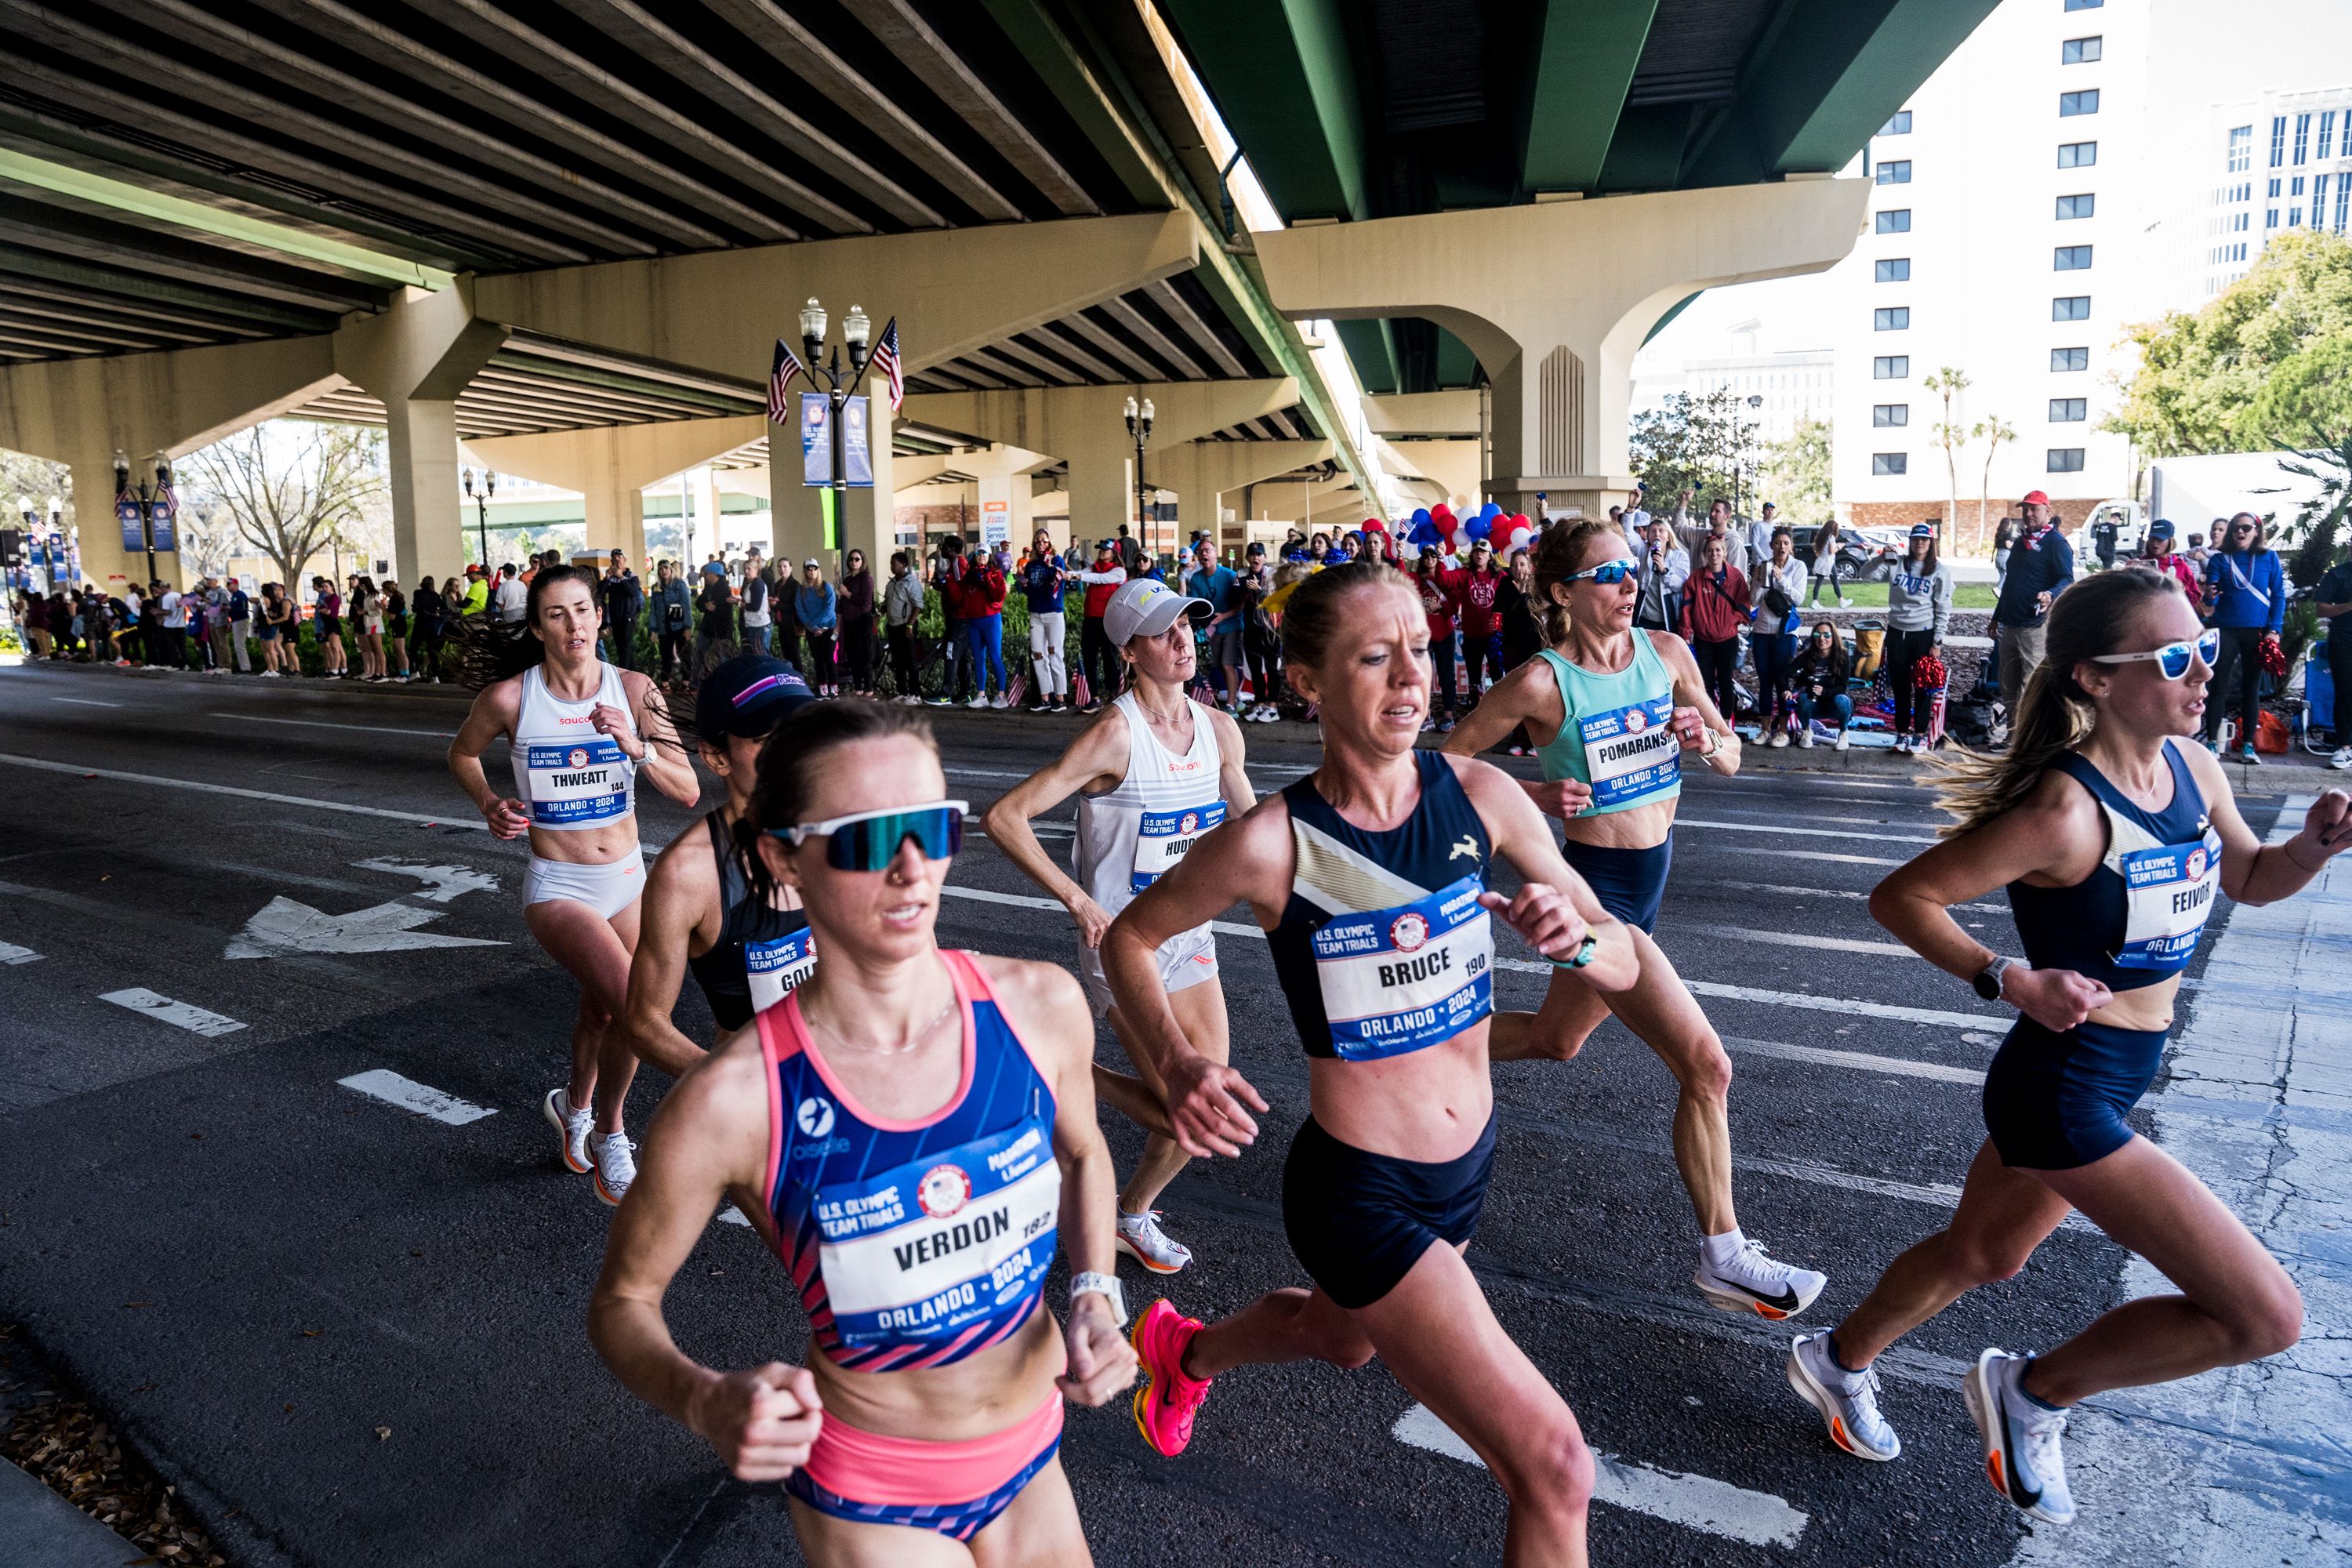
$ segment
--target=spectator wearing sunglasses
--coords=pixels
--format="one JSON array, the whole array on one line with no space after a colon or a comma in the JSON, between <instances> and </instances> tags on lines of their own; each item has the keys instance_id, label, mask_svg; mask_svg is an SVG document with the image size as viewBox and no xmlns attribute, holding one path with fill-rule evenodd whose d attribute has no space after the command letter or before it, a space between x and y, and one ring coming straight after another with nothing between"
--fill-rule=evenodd
<instances>
[{"instance_id":1,"label":"spectator wearing sunglasses","mask_svg":"<svg viewBox=\"0 0 2352 1568\"><path fill-rule=\"evenodd\" d=\"M2263 522L2252 513L2241 512L2231 518L2221 546L2205 568L2210 624L2221 632L2221 648L2204 720L2204 740L2209 750L2219 752L2221 722L2232 708L2239 718L2239 755L2242 762L2257 765L2261 760L2255 747L2263 643L2276 638L2283 628L2286 595L2280 558L2265 546Z\"/></svg>"}]
</instances>

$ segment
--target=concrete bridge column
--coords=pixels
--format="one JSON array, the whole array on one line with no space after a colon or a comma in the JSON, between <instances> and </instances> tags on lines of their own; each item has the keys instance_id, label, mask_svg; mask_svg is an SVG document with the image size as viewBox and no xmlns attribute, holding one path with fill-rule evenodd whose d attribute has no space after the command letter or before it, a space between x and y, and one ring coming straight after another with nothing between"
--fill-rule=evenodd
<instances>
[{"instance_id":1,"label":"concrete bridge column","mask_svg":"<svg viewBox=\"0 0 2352 1568\"><path fill-rule=\"evenodd\" d=\"M395 576L411 584L425 574L443 577L464 571L455 399L504 343L507 329L475 317L470 280L462 280L437 292L406 287L384 311L350 316L334 335L334 364L341 375L383 401L387 414L387 466L394 517Z\"/></svg>"},{"instance_id":2,"label":"concrete bridge column","mask_svg":"<svg viewBox=\"0 0 2352 1568\"><path fill-rule=\"evenodd\" d=\"M475 439L466 445L496 470L583 492L585 500L588 545L601 553L617 545L641 572L645 572L644 489L657 481L692 468L758 438L766 426L763 416L674 421ZM689 552L691 567L709 556Z\"/></svg>"},{"instance_id":3,"label":"concrete bridge column","mask_svg":"<svg viewBox=\"0 0 2352 1568\"><path fill-rule=\"evenodd\" d=\"M1791 176L1782 183L1612 197L1295 228L1255 237L1270 293L1277 308L1293 319L1423 317L1452 331L1474 351L1492 384L1492 474L1484 491L1509 510L1533 512L1537 492L1594 515L1628 485L1627 427L1633 356L1657 321L1682 299L1706 288L1826 269L1852 249L1867 201L1866 181Z\"/></svg>"},{"instance_id":4,"label":"concrete bridge column","mask_svg":"<svg viewBox=\"0 0 2352 1568\"><path fill-rule=\"evenodd\" d=\"M1227 526L1222 521L1223 494L1332 458L1333 443L1321 439L1307 441L1194 441L1163 455L1158 471L1163 484L1177 491L1180 527L1187 536L1193 529L1207 532L1216 539L1221 554L1239 550L1244 542L1245 531L1239 522Z\"/></svg>"}]
</instances>

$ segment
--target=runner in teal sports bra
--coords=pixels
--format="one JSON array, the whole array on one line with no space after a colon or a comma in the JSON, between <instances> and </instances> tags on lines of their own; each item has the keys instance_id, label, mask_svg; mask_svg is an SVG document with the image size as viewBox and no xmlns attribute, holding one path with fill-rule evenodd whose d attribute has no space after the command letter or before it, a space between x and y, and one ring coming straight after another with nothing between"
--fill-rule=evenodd
<instances>
[{"instance_id":1,"label":"runner in teal sports bra","mask_svg":"<svg viewBox=\"0 0 2352 1568\"><path fill-rule=\"evenodd\" d=\"M1780 1320L1804 1310L1826 1283L1823 1274L1778 1262L1743 1235L1734 1208L1727 1108L1731 1065L1717 1036L1653 936L1668 871L1684 752L1693 752L1719 774L1736 773L1741 755L1738 736L1710 701L1690 648L1679 637L1633 626L1639 587L1631 552L1619 530L1597 520L1548 529L1534 552L1537 600L1547 608L1550 646L1514 670L1446 740L1445 750L1473 756L1499 743L1518 725L1535 741L1544 782L1524 785L1540 808L1564 821L1565 857L1612 914L1635 931L1643 973L1633 989L1605 997L1569 974L1555 973L1538 1013L1496 1012L1491 1049L1495 1060L1574 1058L1598 1024L1613 1011L1674 1072L1680 1089L1674 1124L1675 1154L1703 1236L1695 1285L1717 1310Z\"/></svg>"}]
</instances>

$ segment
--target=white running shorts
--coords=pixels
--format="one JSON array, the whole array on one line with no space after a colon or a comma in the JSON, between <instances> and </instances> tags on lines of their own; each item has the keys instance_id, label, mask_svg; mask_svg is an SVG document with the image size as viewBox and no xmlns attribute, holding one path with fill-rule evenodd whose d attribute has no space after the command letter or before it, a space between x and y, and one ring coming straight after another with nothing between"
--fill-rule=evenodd
<instances>
[{"instance_id":1,"label":"white running shorts","mask_svg":"<svg viewBox=\"0 0 2352 1568\"><path fill-rule=\"evenodd\" d=\"M1171 994L1218 978L1219 972L1213 933L1207 923L1168 940L1157 952L1159 976L1164 992ZM1103 1018L1113 1004L1098 950L1081 947L1082 980L1097 1017Z\"/></svg>"},{"instance_id":2,"label":"white running shorts","mask_svg":"<svg viewBox=\"0 0 2352 1568\"><path fill-rule=\"evenodd\" d=\"M533 855L530 860L524 885L526 906L551 900L570 900L588 905L601 919L609 921L641 898L646 880L642 847L634 848L621 860L602 864L581 864L551 860Z\"/></svg>"}]
</instances>

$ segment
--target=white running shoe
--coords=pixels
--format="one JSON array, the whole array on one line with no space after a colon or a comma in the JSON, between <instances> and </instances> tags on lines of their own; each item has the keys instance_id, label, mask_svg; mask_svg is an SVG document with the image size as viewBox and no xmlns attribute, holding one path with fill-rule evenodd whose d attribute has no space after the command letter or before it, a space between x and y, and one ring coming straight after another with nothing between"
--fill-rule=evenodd
<instances>
[{"instance_id":1,"label":"white running shoe","mask_svg":"<svg viewBox=\"0 0 2352 1568\"><path fill-rule=\"evenodd\" d=\"M1815 737L1811 727L1809 723L1800 734L1797 742L1798 746L1804 749L1811 749L1815 744Z\"/></svg>"},{"instance_id":2,"label":"white running shoe","mask_svg":"<svg viewBox=\"0 0 2352 1568\"><path fill-rule=\"evenodd\" d=\"M1850 735L1848 731L1843 729L1838 731L1833 749L1843 752L1850 750Z\"/></svg>"},{"instance_id":3,"label":"white running shoe","mask_svg":"<svg viewBox=\"0 0 2352 1568\"><path fill-rule=\"evenodd\" d=\"M1006 710L1012 706L1010 700L1001 693L986 705L994 710Z\"/></svg>"},{"instance_id":4,"label":"white running shoe","mask_svg":"<svg viewBox=\"0 0 2352 1568\"><path fill-rule=\"evenodd\" d=\"M573 1108L569 1101L565 1088L559 1087L545 1097L542 1107L545 1117L559 1134L561 1158L569 1170L575 1173L586 1173L593 1167L588 1152L587 1142L593 1117L593 1108Z\"/></svg>"},{"instance_id":5,"label":"white running shoe","mask_svg":"<svg viewBox=\"0 0 2352 1568\"><path fill-rule=\"evenodd\" d=\"M616 1132L592 1141L595 1166L594 1185L597 1197L607 1205L618 1206L637 1173L634 1152L635 1145L623 1133Z\"/></svg>"},{"instance_id":6,"label":"white running shoe","mask_svg":"<svg viewBox=\"0 0 2352 1568\"><path fill-rule=\"evenodd\" d=\"M1175 1275L1192 1260L1189 1248L1169 1237L1160 1226L1160 1211L1154 1210L1135 1217L1121 1213L1118 1218L1117 1250L1137 1259L1148 1271L1161 1275Z\"/></svg>"},{"instance_id":7,"label":"white running shoe","mask_svg":"<svg viewBox=\"0 0 2352 1568\"><path fill-rule=\"evenodd\" d=\"M1989 1347L1963 1380L1963 1397L1982 1435L1988 1476L1997 1492L2031 1517L2057 1525L2071 1522L2076 1513L2064 1473L2062 1440L2068 1418L2066 1411L2051 1409L2030 1398L2019 1384L2032 1359Z\"/></svg>"},{"instance_id":8,"label":"white running shoe","mask_svg":"<svg viewBox=\"0 0 2352 1568\"><path fill-rule=\"evenodd\" d=\"M1822 1415L1832 1441L1843 1450L1867 1460L1885 1462L1900 1458L1901 1440L1877 1410L1878 1380L1873 1368L1853 1374L1837 1364L1828 1350L1828 1331L1795 1338L1787 1359L1786 1373L1790 1387Z\"/></svg>"},{"instance_id":9,"label":"white running shoe","mask_svg":"<svg viewBox=\"0 0 2352 1568\"><path fill-rule=\"evenodd\" d=\"M2333 769L2341 771L2352 770L2352 743L2336 748L2330 760L2329 766Z\"/></svg>"},{"instance_id":10,"label":"white running shoe","mask_svg":"<svg viewBox=\"0 0 2352 1568\"><path fill-rule=\"evenodd\" d=\"M1787 730L1776 729L1771 734L1768 743L1770 748L1787 748L1790 743Z\"/></svg>"},{"instance_id":11,"label":"white running shoe","mask_svg":"<svg viewBox=\"0 0 2352 1568\"><path fill-rule=\"evenodd\" d=\"M989 707L989 701L985 694L982 693L971 700L965 704L969 709L977 710L982 710Z\"/></svg>"},{"instance_id":12,"label":"white running shoe","mask_svg":"<svg viewBox=\"0 0 2352 1568\"><path fill-rule=\"evenodd\" d=\"M1723 1311L1760 1316L1776 1321L1792 1317L1809 1307L1827 1283L1825 1274L1791 1266L1770 1258L1762 1243L1752 1238L1721 1268L1707 1262L1704 1242L1694 1282L1711 1305Z\"/></svg>"}]
</instances>

